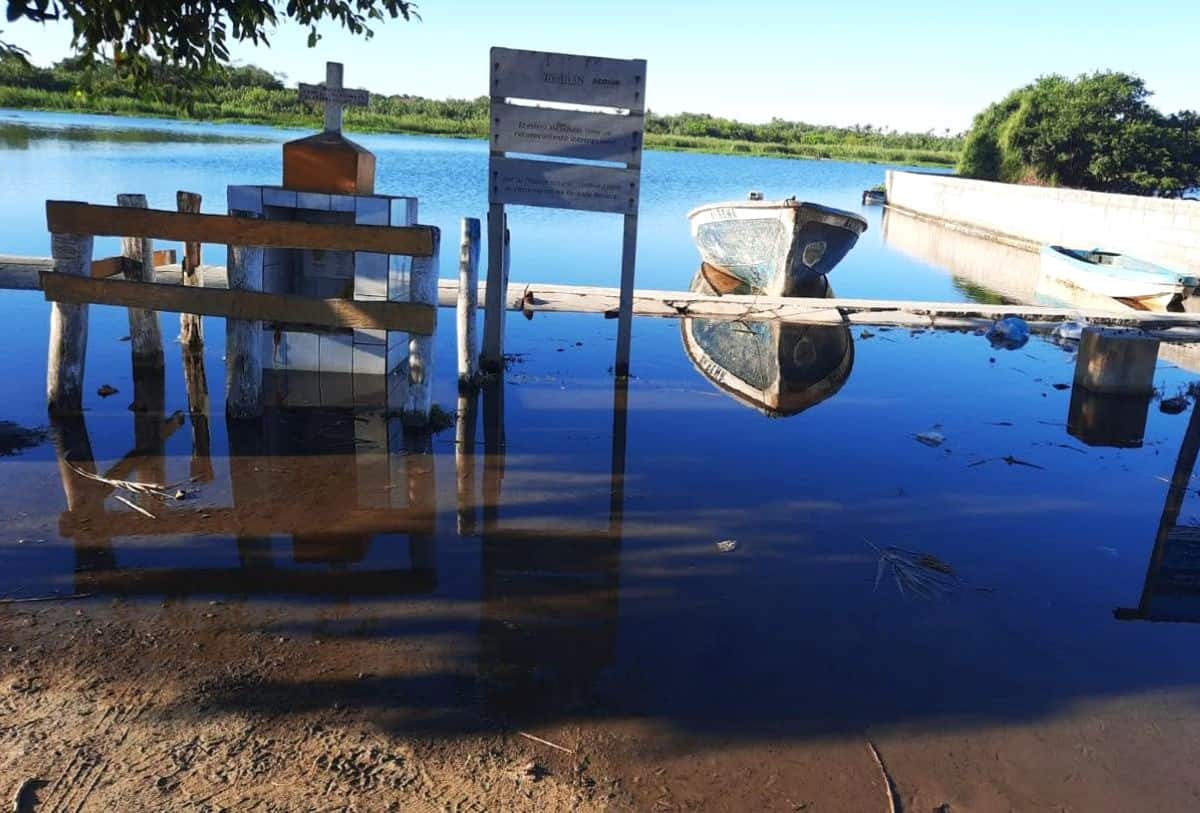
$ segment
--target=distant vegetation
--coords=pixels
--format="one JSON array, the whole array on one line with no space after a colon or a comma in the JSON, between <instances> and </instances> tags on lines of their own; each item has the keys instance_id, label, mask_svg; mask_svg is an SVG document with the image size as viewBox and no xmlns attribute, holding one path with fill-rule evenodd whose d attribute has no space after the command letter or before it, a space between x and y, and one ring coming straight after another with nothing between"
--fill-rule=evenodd
<instances>
[{"instance_id":1,"label":"distant vegetation","mask_svg":"<svg viewBox=\"0 0 1200 813\"><path fill-rule=\"evenodd\" d=\"M199 82L195 73L156 63L152 82L143 82L103 61L89 64L80 58L65 60L48 69L32 66L15 57L0 54L0 107L243 122L287 126L318 127L321 121L321 110L299 101L295 88L287 89L279 78L258 67L215 67ZM653 149L910 164L953 165L957 160L963 139L948 133L899 133L868 125L843 129L775 119L766 124L748 124L702 114L662 115L651 113L647 117L646 145ZM488 101L485 96L470 100L431 100L413 96L371 96L370 107L345 110L346 128L360 131L416 133L485 138L488 131Z\"/></svg>"},{"instance_id":2,"label":"distant vegetation","mask_svg":"<svg viewBox=\"0 0 1200 813\"><path fill-rule=\"evenodd\" d=\"M960 174L977 178L1121 193L1177 197L1200 184L1200 114L1188 111L1165 115L1147 103L1150 93L1140 78L1122 73L1098 72L1071 80L1054 74L1013 92L978 115L967 137L958 167Z\"/></svg>"}]
</instances>

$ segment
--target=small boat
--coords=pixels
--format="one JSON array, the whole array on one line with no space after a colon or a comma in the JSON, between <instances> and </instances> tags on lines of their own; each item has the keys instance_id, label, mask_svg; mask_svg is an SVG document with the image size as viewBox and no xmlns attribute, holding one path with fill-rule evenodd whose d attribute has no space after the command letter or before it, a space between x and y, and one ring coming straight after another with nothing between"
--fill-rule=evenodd
<instances>
[{"instance_id":1,"label":"small boat","mask_svg":"<svg viewBox=\"0 0 1200 813\"><path fill-rule=\"evenodd\" d=\"M681 334L685 350L697 370L721 390L739 402L769 417L783 417L797 414L831 397L842 387L851 372L854 356L853 340L849 328L845 324L813 325L775 322L693 318L682 319ZM690 290L712 296L739 288L738 282L721 283L719 272L706 266L694 277ZM816 297L832 296L827 281L821 277L810 282L801 295Z\"/></svg>"},{"instance_id":2,"label":"small boat","mask_svg":"<svg viewBox=\"0 0 1200 813\"><path fill-rule=\"evenodd\" d=\"M791 296L808 281L828 274L855 244L867 227L866 220L853 213L791 198L781 201L766 201L753 192L749 200L710 204L696 208L688 214L692 235L704 262L743 282L754 292L774 296Z\"/></svg>"},{"instance_id":3,"label":"small boat","mask_svg":"<svg viewBox=\"0 0 1200 813\"><path fill-rule=\"evenodd\" d=\"M1040 260L1040 273L1042 278L1095 294L1120 300L1138 309L1161 311L1178 311L1183 309L1182 303L1200 284L1200 277L1181 273L1119 253L1097 250L1081 250L1049 245L1042 248Z\"/></svg>"}]
</instances>

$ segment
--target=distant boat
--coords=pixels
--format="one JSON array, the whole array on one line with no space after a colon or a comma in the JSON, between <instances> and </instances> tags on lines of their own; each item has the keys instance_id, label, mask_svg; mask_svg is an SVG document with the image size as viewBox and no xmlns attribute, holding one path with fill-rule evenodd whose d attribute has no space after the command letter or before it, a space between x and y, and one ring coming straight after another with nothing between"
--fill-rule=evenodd
<instances>
[{"instance_id":1,"label":"distant boat","mask_svg":"<svg viewBox=\"0 0 1200 813\"><path fill-rule=\"evenodd\" d=\"M808 281L828 274L855 244L867 227L867 221L857 214L791 198L781 201L765 201L755 192L749 200L704 205L689 212L688 218L702 261L743 282L754 292L774 296L791 296Z\"/></svg>"},{"instance_id":2,"label":"distant boat","mask_svg":"<svg viewBox=\"0 0 1200 813\"><path fill-rule=\"evenodd\" d=\"M1120 300L1139 309L1161 311L1183 311L1182 303L1200 284L1200 278L1178 272L1122 254L1098 250L1081 250L1048 245L1041 250L1040 273L1042 278L1095 294Z\"/></svg>"},{"instance_id":3,"label":"distant boat","mask_svg":"<svg viewBox=\"0 0 1200 813\"><path fill-rule=\"evenodd\" d=\"M680 326L685 351L699 372L735 400L770 417L783 417L797 414L829 398L839 390L850 375L854 358L853 340L849 328L842 324L818 325L783 323L776 320L748 321L717 319L684 318ZM691 291L708 295L728 292L740 286L733 282L723 283L711 267L705 267L692 280ZM831 295L827 281L822 277L811 281L800 295L819 297Z\"/></svg>"}]
</instances>

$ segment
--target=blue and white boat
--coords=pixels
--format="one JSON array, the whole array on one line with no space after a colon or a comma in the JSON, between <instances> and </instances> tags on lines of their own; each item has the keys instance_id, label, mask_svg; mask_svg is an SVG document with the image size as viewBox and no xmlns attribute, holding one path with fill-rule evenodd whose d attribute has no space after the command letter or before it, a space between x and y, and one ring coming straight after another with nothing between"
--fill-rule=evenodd
<instances>
[{"instance_id":1,"label":"blue and white boat","mask_svg":"<svg viewBox=\"0 0 1200 813\"><path fill-rule=\"evenodd\" d=\"M830 272L850 250L867 227L867 221L857 214L791 198L780 201L765 201L759 193L751 193L749 200L709 204L694 209L688 215L693 237L704 263L745 284L752 293L773 296L791 296Z\"/></svg>"},{"instance_id":2,"label":"blue and white boat","mask_svg":"<svg viewBox=\"0 0 1200 813\"><path fill-rule=\"evenodd\" d=\"M1200 278L1194 275L1179 272L1122 254L1095 249L1091 250L1072 249L1048 244L1041 250L1040 273L1043 278L1077 289L1122 301L1135 308L1157 311L1183 311L1183 303L1200 285Z\"/></svg>"}]
</instances>

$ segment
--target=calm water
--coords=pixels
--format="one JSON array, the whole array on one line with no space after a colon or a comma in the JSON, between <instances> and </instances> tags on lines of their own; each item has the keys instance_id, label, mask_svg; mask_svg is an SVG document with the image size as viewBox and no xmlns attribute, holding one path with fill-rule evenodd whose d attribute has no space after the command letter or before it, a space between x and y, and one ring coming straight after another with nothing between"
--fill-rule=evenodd
<instances>
[{"instance_id":1,"label":"calm water","mask_svg":"<svg viewBox=\"0 0 1200 813\"><path fill-rule=\"evenodd\" d=\"M1036 721L1090 701L1200 681L1200 627L1116 621L1113 608L1137 606L1187 418L1144 404L1145 429L1139 449L1088 444L1067 433L1072 353L1038 338L1016 351L995 350L974 334L852 329L852 361L827 399L793 416L770 419L724 394L692 366L675 321L636 320L629 392L615 390L609 374L616 324L586 314L509 318L508 350L519 355L502 388L477 405L457 402L452 380L454 332L442 329L437 342L438 404L474 415L459 446L452 428L421 442L370 410L283 411L248 432L223 419L221 321L207 320L211 455L196 459L192 421L136 461L133 470L175 481L212 469L191 501L156 508L180 529L170 534L93 491L68 513L53 446L45 443L0 461L0 594L232 592L260 601L362 594L377 602L445 602L468 610L409 623L381 609L371 635L446 635L461 643L462 674L481 681L483 702L515 714L656 717L703 736L802 736L850 732L868 724L950 726ZM223 212L225 183L275 183L280 174L279 143L294 134L254 127L214 127L0 113L4 126L35 121L40 129L1 141L0 253L47 255L42 203L47 197L108 202L118 192L145 192L152 206L172 209L176 188L202 192L205 211ZM650 153L645 161L637 278L643 288L683 288L697 264L683 215L695 204L760 190L857 210L860 191L883 180L882 166ZM870 208L870 229L831 279L839 295L947 300L1023 297L1011 259L926 225L889 221ZM455 236L459 217L485 212L483 143L409 137L362 137L378 158L378 190L420 196L421 220ZM516 209L511 216L514 279L616 285L619 262L619 218ZM93 307L86 422L62 428L72 438L86 436L100 471L137 448L138 417L125 410L133 394L123 312ZM47 307L38 294L2 293L6 346L0 364L6 392L0 418L42 427ZM960 581L933 599L900 590L889 572L876 584L878 556L866 542L932 554L953 567ZM186 408L181 359L174 343L167 348L166 414ZM66 126L154 131L144 138L113 141L55 135ZM1194 376L1161 361L1157 381L1171 395ZM442 276L455 267L457 247L446 241ZM1200 511L1189 493L1179 520L1196 521ZM932 430L946 438L935 448L914 439ZM104 382L121 391L104 401L93 393ZM473 469L455 461L456 450L472 449ZM738 549L720 554L714 543L728 538Z\"/></svg>"}]
</instances>

